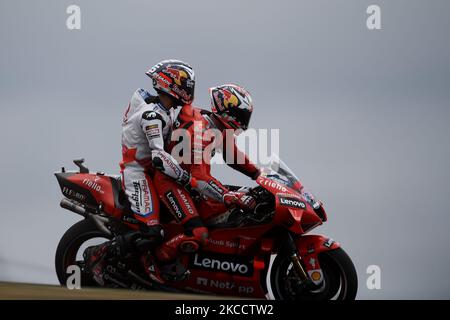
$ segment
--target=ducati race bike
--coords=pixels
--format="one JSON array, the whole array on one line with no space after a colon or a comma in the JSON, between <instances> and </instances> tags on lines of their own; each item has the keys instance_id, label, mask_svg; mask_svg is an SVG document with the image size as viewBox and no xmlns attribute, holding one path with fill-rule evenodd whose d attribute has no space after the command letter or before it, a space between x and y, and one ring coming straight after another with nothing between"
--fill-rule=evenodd
<instances>
[{"instance_id":1,"label":"ducati race bike","mask_svg":"<svg viewBox=\"0 0 450 320\"><path fill-rule=\"evenodd\" d=\"M151 282L138 258L115 259L106 266L105 277L105 287L199 293L229 296L291 300L353 300L357 295L357 275L353 263L339 243L325 236L309 234L311 230L327 221L327 215L321 202L316 200L304 187L292 171L278 157L273 156L271 163L263 168L261 175L256 179L257 186L245 189L258 201L255 209L249 213L237 208L228 209L221 205L197 198L197 208L209 231L208 244L193 253L180 252L177 262L189 272L187 277L159 284ZM139 222L126 210L127 200L123 190L120 176L89 172L81 160L74 160L80 171L62 171L55 174L64 197L60 206L84 217L66 231L59 243L55 259L56 273L61 284L65 285L70 275L67 271L69 266L76 265L81 269L81 286L99 286L88 272L83 254L89 244L105 242L129 231L138 229ZM161 202L161 220L167 240L182 232L182 227L172 219L168 211ZM232 190L242 190L242 187L228 186Z\"/></svg>"}]
</instances>

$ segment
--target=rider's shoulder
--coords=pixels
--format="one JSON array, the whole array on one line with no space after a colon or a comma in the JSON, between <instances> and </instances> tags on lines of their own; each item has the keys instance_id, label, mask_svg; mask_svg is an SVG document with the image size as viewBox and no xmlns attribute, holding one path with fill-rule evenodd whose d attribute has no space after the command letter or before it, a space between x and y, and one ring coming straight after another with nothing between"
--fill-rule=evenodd
<instances>
[{"instance_id":1,"label":"rider's shoulder","mask_svg":"<svg viewBox=\"0 0 450 320\"><path fill-rule=\"evenodd\" d=\"M156 104L159 100L157 96L154 96L150 94L147 90L140 88L138 88L133 94L131 98L131 104L134 105L147 105Z\"/></svg>"},{"instance_id":2,"label":"rider's shoulder","mask_svg":"<svg viewBox=\"0 0 450 320\"><path fill-rule=\"evenodd\" d=\"M177 119L181 126L181 123L191 123L194 121L203 121L202 112L203 109L201 109L198 107L191 105L184 105L179 112L178 115Z\"/></svg>"},{"instance_id":3,"label":"rider's shoulder","mask_svg":"<svg viewBox=\"0 0 450 320\"><path fill-rule=\"evenodd\" d=\"M146 122L150 121L159 120L161 121L163 127L165 127L168 122L169 124L169 118L165 111L161 107L158 103L152 103L143 106L140 111L141 119L141 121Z\"/></svg>"},{"instance_id":4,"label":"rider's shoulder","mask_svg":"<svg viewBox=\"0 0 450 320\"><path fill-rule=\"evenodd\" d=\"M166 117L164 111L160 106L158 97L152 95L144 89L139 88L133 93L130 104L138 113L139 117L142 121L161 120L164 124L167 122L165 118Z\"/></svg>"},{"instance_id":5,"label":"rider's shoulder","mask_svg":"<svg viewBox=\"0 0 450 320\"><path fill-rule=\"evenodd\" d=\"M179 111L179 116L186 116L190 117L194 115L194 107L191 105L185 105L181 107Z\"/></svg>"}]
</instances>

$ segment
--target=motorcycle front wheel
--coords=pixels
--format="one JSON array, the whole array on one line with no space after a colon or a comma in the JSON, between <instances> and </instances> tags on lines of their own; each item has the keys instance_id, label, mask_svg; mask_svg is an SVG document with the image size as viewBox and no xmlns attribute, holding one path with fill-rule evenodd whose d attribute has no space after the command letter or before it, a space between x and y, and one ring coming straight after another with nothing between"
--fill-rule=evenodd
<instances>
[{"instance_id":1,"label":"motorcycle front wheel","mask_svg":"<svg viewBox=\"0 0 450 320\"><path fill-rule=\"evenodd\" d=\"M323 280L320 286L311 290L305 288L299 291L298 287L300 282L295 272L290 257L278 254L274 260L270 278L271 288L275 299L280 300L299 300L312 301L317 300L321 301L326 300L354 300L356 296L358 283L356 270L350 258L341 247L338 249L321 253L318 258L323 274Z\"/></svg>"}]
</instances>

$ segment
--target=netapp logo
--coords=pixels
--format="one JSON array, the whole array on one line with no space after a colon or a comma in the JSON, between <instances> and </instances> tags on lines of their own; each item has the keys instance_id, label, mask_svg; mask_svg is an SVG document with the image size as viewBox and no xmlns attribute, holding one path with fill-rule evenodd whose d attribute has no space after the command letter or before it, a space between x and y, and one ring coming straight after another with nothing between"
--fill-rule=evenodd
<instances>
[{"instance_id":1,"label":"netapp logo","mask_svg":"<svg viewBox=\"0 0 450 320\"><path fill-rule=\"evenodd\" d=\"M279 197L280 203L281 205L286 206L293 207L299 209L304 209L306 208L306 204L303 202L294 198L283 197Z\"/></svg>"},{"instance_id":2,"label":"netapp logo","mask_svg":"<svg viewBox=\"0 0 450 320\"><path fill-rule=\"evenodd\" d=\"M237 287L239 293L243 293L250 294L254 292L254 287L252 286L237 286L235 282L226 281L222 281L218 280L205 278L201 277L198 277L196 282L198 286L199 285L218 289L227 290L236 290Z\"/></svg>"},{"instance_id":3,"label":"netapp logo","mask_svg":"<svg viewBox=\"0 0 450 320\"><path fill-rule=\"evenodd\" d=\"M191 261L191 266L195 268L217 271L220 271L233 274L237 274L243 276L251 276L253 273L253 265L250 260L246 259L239 258L239 259L226 255L221 256L217 255L211 256L203 256L197 253Z\"/></svg>"}]
</instances>

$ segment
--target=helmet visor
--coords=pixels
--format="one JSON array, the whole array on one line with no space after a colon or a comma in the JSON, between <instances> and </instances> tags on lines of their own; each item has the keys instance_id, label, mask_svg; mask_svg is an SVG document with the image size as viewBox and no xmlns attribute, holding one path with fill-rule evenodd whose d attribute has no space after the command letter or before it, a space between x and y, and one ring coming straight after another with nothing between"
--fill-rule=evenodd
<instances>
[{"instance_id":1,"label":"helmet visor","mask_svg":"<svg viewBox=\"0 0 450 320\"><path fill-rule=\"evenodd\" d=\"M227 109L223 114L224 118L226 119L233 120L229 122L232 127L237 126L239 127L234 129L240 129L247 130L249 125L252 113L252 111L248 109L243 109L235 107L233 108ZM234 124L231 122L235 122Z\"/></svg>"}]
</instances>

